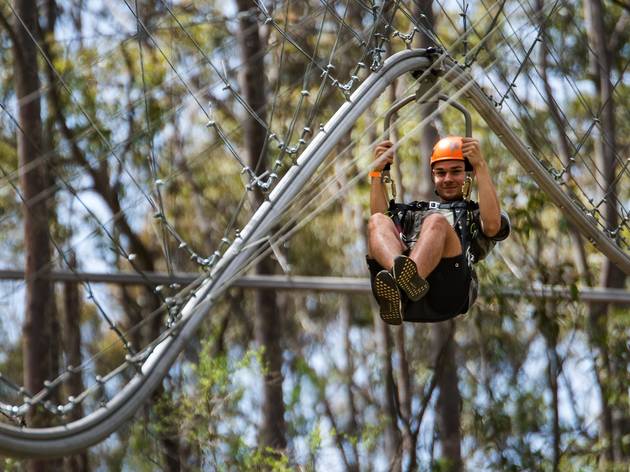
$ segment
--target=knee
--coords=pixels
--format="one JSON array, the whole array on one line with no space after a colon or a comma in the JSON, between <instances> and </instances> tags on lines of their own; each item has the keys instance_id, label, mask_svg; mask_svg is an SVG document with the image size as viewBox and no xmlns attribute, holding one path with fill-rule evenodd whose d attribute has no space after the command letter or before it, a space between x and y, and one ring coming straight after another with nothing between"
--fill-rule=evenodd
<instances>
[{"instance_id":1,"label":"knee","mask_svg":"<svg viewBox=\"0 0 630 472\"><path fill-rule=\"evenodd\" d=\"M381 231L392 231L390 229L393 225L391 218L382 213L376 213L371 215L368 221L368 234L372 235Z\"/></svg>"},{"instance_id":2,"label":"knee","mask_svg":"<svg viewBox=\"0 0 630 472\"><path fill-rule=\"evenodd\" d=\"M429 229L440 231L447 231L451 226L446 217L439 213L431 213L425 217L422 223L422 230Z\"/></svg>"},{"instance_id":3,"label":"knee","mask_svg":"<svg viewBox=\"0 0 630 472\"><path fill-rule=\"evenodd\" d=\"M462 247L458 235L447 218L443 214L435 213L427 216L423 222L421 230L421 233L425 233L431 232L432 236L443 235L445 239L445 245L443 251L442 257L453 257L462 253Z\"/></svg>"}]
</instances>

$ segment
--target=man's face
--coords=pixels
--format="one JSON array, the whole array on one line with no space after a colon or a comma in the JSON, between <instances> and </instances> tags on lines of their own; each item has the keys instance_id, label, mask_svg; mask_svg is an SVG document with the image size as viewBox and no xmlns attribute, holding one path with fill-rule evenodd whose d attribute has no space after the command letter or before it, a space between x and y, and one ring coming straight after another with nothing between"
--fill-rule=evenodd
<instances>
[{"instance_id":1,"label":"man's face","mask_svg":"<svg viewBox=\"0 0 630 472\"><path fill-rule=\"evenodd\" d=\"M432 169L433 178L437 194L444 200L455 200L463 198L462 188L465 178L465 166L463 162L458 160L449 160L445 161L441 161L435 164Z\"/></svg>"}]
</instances>

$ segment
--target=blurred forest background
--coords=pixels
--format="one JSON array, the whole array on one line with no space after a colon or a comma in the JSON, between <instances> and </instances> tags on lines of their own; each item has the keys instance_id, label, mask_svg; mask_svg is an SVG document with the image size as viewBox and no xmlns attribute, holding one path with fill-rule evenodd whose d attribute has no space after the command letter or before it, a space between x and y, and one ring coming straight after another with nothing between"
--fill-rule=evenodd
<instances>
[{"instance_id":1,"label":"blurred forest background","mask_svg":"<svg viewBox=\"0 0 630 472\"><path fill-rule=\"evenodd\" d=\"M167 316L154 316L160 306L171 307L183 284L117 284L51 280L52 272L205 274L305 146L365 77L389 55L409 47L441 47L466 66L497 103L498 108L566 192L583 192L586 211L614 233L628 254L630 131L630 4L625 0L529 1L454 1L286 0L174 1L6 0L0 3L0 265L3 270L25 270L25 278L0 282L0 402L20 402L23 391L36 392L70 366L90 365L50 390L50 400L63 405L123 361L130 348L146 346L164 330ZM579 296L595 288L627 290L626 277L578 233L471 108L474 136L479 139L514 230L478 268L483 294L469 313L450 322L391 327L381 322L370 292L250 289L236 286L226 291L153 396L125 427L80 455L50 460L0 458L3 470L376 470L547 470L552 471L627 470L630 465L630 311L627 303L590 302ZM371 107L313 177L277 230L292 235L247 270L250 275L365 277L365 226L369 215L368 180L373 144L382 138L382 116L393 101L415 90L413 76L398 79ZM424 112L412 107L395 122L394 136L401 140L395 177L403 200L432 198L427 159L437 135L463 133L462 115L449 110L425 126L418 126ZM2 422L38 426L68 422L87 414L124 384L127 373L60 418L34 408L20 421L3 411ZM567 296L540 296L542 286L566 290Z\"/></svg>"}]
</instances>

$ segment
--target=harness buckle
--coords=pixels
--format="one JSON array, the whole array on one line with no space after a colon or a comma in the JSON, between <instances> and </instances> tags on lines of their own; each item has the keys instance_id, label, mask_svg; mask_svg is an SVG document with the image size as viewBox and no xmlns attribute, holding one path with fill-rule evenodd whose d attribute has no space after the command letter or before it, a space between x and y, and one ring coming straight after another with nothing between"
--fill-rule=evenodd
<instances>
[{"instance_id":1,"label":"harness buckle","mask_svg":"<svg viewBox=\"0 0 630 472\"><path fill-rule=\"evenodd\" d=\"M434 201L430 201L429 204L429 209L439 209L440 207L440 202Z\"/></svg>"}]
</instances>

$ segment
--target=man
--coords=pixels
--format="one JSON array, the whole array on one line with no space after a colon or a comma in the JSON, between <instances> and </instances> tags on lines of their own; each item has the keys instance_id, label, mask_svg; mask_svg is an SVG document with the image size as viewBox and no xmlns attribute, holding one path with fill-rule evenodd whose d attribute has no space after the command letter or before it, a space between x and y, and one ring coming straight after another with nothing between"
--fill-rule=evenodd
<instances>
[{"instance_id":1,"label":"man","mask_svg":"<svg viewBox=\"0 0 630 472\"><path fill-rule=\"evenodd\" d=\"M371 214L368 225L368 263L372 277L373 292L379 304L381 319L390 324L400 324L404 319L410 321L442 321L466 312L476 298L477 284L473 264L484 258L497 241L505 239L510 231L509 218L501 210L494 185L477 139L450 136L440 140L435 146L431 158L432 176L439 202L416 202L389 207L382 177L383 168L394 161L394 152L391 141L383 141L376 146L374 152L375 161L374 170L370 172L371 182L370 206ZM464 193L464 185L471 170L477 179L478 203L469 201Z\"/></svg>"}]
</instances>

